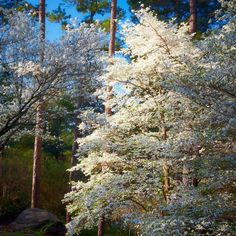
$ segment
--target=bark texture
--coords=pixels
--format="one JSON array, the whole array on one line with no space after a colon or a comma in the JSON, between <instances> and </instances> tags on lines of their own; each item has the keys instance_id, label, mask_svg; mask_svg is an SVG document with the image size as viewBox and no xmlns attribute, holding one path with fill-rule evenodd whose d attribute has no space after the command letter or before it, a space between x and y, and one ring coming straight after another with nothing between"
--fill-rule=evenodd
<instances>
[{"instance_id":1,"label":"bark texture","mask_svg":"<svg viewBox=\"0 0 236 236\"><path fill-rule=\"evenodd\" d=\"M31 206L31 208L39 208L40 206L40 190L41 160L42 141L43 123L42 115L43 111L43 100L39 101L38 107L36 111L36 120L35 131L34 152L33 160L34 162L33 166L32 185ZM43 42L45 38L45 0L40 0L39 16L40 28L40 37ZM42 52L40 61L43 62L44 52Z\"/></svg>"},{"instance_id":2,"label":"bark texture","mask_svg":"<svg viewBox=\"0 0 236 236\"><path fill-rule=\"evenodd\" d=\"M112 88L113 90L112 86L108 86L107 89L107 91L108 95L106 99L107 99L108 102L110 99L112 99L112 95L113 97L112 92ZM106 106L105 108L105 112L107 116L111 116L112 114L112 110L110 106Z\"/></svg>"},{"instance_id":3,"label":"bark texture","mask_svg":"<svg viewBox=\"0 0 236 236\"><path fill-rule=\"evenodd\" d=\"M112 0L111 5L111 10L110 27L110 36L109 51L109 55L111 58L114 54L115 50L115 42L116 28L116 24L117 8L117 0Z\"/></svg>"},{"instance_id":4,"label":"bark texture","mask_svg":"<svg viewBox=\"0 0 236 236\"><path fill-rule=\"evenodd\" d=\"M165 162L163 166L164 180L164 184L163 188L164 196L166 204L170 203L169 202L169 197L170 181L170 166L166 163Z\"/></svg>"},{"instance_id":5,"label":"bark texture","mask_svg":"<svg viewBox=\"0 0 236 236\"><path fill-rule=\"evenodd\" d=\"M189 25L189 33L191 34L196 32L197 30L197 0L190 0L189 3L190 12Z\"/></svg>"},{"instance_id":6,"label":"bark texture","mask_svg":"<svg viewBox=\"0 0 236 236\"><path fill-rule=\"evenodd\" d=\"M41 164L41 160L42 140L42 129L43 131L42 122L42 103L40 103L37 109L36 114L35 136L34 147L33 166L32 185L31 207L32 208L39 208L40 202L40 184Z\"/></svg>"},{"instance_id":7,"label":"bark texture","mask_svg":"<svg viewBox=\"0 0 236 236\"><path fill-rule=\"evenodd\" d=\"M98 229L98 231L97 236L103 236L104 234L105 224L105 220L104 216L101 216L99 220Z\"/></svg>"},{"instance_id":8,"label":"bark texture","mask_svg":"<svg viewBox=\"0 0 236 236\"><path fill-rule=\"evenodd\" d=\"M117 7L117 0L112 0L111 3L111 8L110 27L110 33L109 52L109 57L113 57L113 56L115 52L115 44L116 26ZM99 221L98 224L98 231L97 236L102 236L104 235L105 221L105 217L103 216L101 216ZM108 86L107 89L108 94L107 99L108 100L110 100L112 97L112 86ZM107 116L111 116L112 115L112 111L111 107L107 106L105 109L106 114ZM104 163L104 167L102 167L102 169L106 169Z\"/></svg>"}]
</instances>

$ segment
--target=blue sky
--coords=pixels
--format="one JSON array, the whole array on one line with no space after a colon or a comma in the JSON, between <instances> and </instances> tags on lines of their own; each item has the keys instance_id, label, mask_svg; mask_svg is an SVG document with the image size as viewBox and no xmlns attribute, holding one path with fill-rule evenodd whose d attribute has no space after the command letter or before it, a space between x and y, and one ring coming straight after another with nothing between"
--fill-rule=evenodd
<instances>
[{"instance_id":1,"label":"blue sky","mask_svg":"<svg viewBox=\"0 0 236 236\"><path fill-rule=\"evenodd\" d=\"M50 40L56 40L60 37L62 33L61 29L60 24L52 23L47 21L46 26L46 37ZM67 13L73 17L83 18L83 15L78 13L75 8L74 6L69 6L71 5L67 4L63 7L65 8ZM64 2L61 0L46 0L47 8L46 10L48 11L55 10L58 6L61 2L62 3ZM118 0L118 5L125 10L126 14L126 16L129 16L129 7L126 1L127 0ZM30 3L35 4L39 4L39 0L29 0ZM101 17L97 16L94 17L97 19L101 19Z\"/></svg>"}]
</instances>

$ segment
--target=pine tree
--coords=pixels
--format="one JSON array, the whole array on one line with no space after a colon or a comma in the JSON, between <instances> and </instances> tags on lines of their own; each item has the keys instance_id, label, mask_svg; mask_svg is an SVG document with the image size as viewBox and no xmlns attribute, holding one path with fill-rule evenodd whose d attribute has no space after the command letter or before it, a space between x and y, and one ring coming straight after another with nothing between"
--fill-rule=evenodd
<instances>
[{"instance_id":1,"label":"pine tree","mask_svg":"<svg viewBox=\"0 0 236 236\"><path fill-rule=\"evenodd\" d=\"M66 1L75 5L78 12L80 12L84 14L88 14L89 15L85 16L85 22L89 23L93 23L94 21L94 17L96 14L103 15L108 12L109 12L109 0L91 0L87 1L81 0L66 0Z\"/></svg>"},{"instance_id":2,"label":"pine tree","mask_svg":"<svg viewBox=\"0 0 236 236\"><path fill-rule=\"evenodd\" d=\"M34 162L33 166L32 185L31 207L32 208L39 208L40 204L40 186L41 164L42 144L43 122L43 100L39 101L38 106L36 112L35 136L34 147L34 158L33 156ZM40 28L40 36L39 36L43 42L45 39L45 0L40 0L39 16ZM40 59L43 63L44 53L42 50Z\"/></svg>"},{"instance_id":3,"label":"pine tree","mask_svg":"<svg viewBox=\"0 0 236 236\"><path fill-rule=\"evenodd\" d=\"M115 50L115 39L116 31L117 25L116 27L117 15L117 0L112 0L111 5L111 10L110 27L110 36L109 51L109 55L111 58L114 54Z\"/></svg>"},{"instance_id":4,"label":"pine tree","mask_svg":"<svg viewBox=\"0 0 236 236\"><path fill-rule=\"evenodd\" d=\"M189 3L190 14L189 21L189 33L191 34L196 33L197 29L197 1L195 0L190 0Z\"/></svg>"},{"instance_id":5,"label":"pine tree","mask_svg":"<svg viewBox=\"0 0 236 236\"><path fill-rule=\"evenodd\" d=\"M109 51L109 56L110 58L114 56L115 50L115 40L116 30L117 4L117 0L112 0L111 4L111 8L110 27L110 32ZM105 223L105 217L102 215L99 220L98 225L98 231L97 236L102 236L104 235ZM112 100L112 86L109 85L107 88L108 97L107 98L108 102L111 98ZM106 114L107 116L111 116L112 114L112 108L109 106L108 105L105 109ZM106 170L106 167L105 168Z\"/></svg>"},{"instance_id":6,"label":"pine tree","mask_svg":"<svg viewBox=\"0 0 236 236\"><path fill-rule=\"evenodd\" d=\"M194 3L190 1L180 0L170 0L166 1L146 0L137 1L133 0L128 0L128 4L130 5L131 9L135 10L140 9L140 5L144 4L143 5L144 7L148 7L157 14L158 19L166 21L173 20L175 17L175 22L179 24L182 22L187 22L190 17L194 17L195 15L194 11L198 12L198 21L195 26L199 32L204 32L208 29L210 25L217 23L214 12L220 8L220 4L218 0L201 1L197 1L197 5L195 11L194 8ZM190 12L190 8L192 8L191 13ZM134 18L135 21L135 15Z\"/></svg>"}]
</instances>

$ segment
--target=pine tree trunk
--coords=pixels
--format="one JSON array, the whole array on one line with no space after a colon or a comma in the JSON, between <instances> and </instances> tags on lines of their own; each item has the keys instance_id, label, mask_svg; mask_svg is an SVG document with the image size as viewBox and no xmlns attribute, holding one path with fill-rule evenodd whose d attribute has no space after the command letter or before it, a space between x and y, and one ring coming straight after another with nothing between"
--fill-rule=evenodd
<instances>
[{"instance_id":1,"label":"pine tree trunk","mask_svg":"<svg viewBox=\"0 0 236 236\"><path fill-rule=\"evenodd\" d=\"M163 188L164 196L166 204L168 204L169 200L169 196L170 180L170 176L169 178L170 172L170 168L168 164L166 163L165 162L163 166L164 180L164 184Z\"/></svg>"},{"instance_id":2,"label":"pine tree trunk","mask_svg":"<svg viewBox=\"0 0 236 236\"><path fill-rule=\"evenodd\" d=\"M103 236L104 235L105 223L105 219L103 215L101 218L100 216L98 227L98 231L97 236Z\"/></svg>"},{"instance_id":3,"label":"pine tree trunk","mask_svg":"<svg viewBox=\"0 0 236 236\"><path fill-rule=\"evenodd\" d=\"M197 0L190 0L189 3L190 11L189 26L189 33L191 34L196 32L197 30Z\"/></svg>"},{"instance_id":4,"label":"pine tree trunk","mask_svg":"<svg viewBox=\"0 0 236 236\"><path fill-rule=\"evenodd\" d=\"M117 7L117 0L112 0L111 3L111 8L110 27L110 33L109 52L109 57L113 57L113 56L115 52L115 44L116 26ZM103 216L101 216L99 221L98 224L98 231L97 236L102 236L104 235L105 221L105 217ZM108 93L107 100L110 100L112 97L112 86L108 86L107 91ZM105 108L105 111L107 116L111 116L112 114L112 110L109 106Z\"/></svg>"},{"instance_id":5,"label":"pine tree trunk","mask_svg":"<svg viewBox=\"0 0 236 236\"><path fill-rule=\"evenodd\" d=\"M111 10L110 27L110 36L109 51L109 55L111 58L114 54L115 50L115 43L116 27L116 23L117 7L117 0L112 0L111 5Z\"/></svg>"},{"instance_id":6,"label":"pine tree trunk","mask_svg":"<svg viewBox=\"0 0 236 236\"><path fill-rule=\"evenodd\" d=\"M107 89L107 91L108 95L106 99L107 99L108 102L111 98L112 100L112 88L113 90L112 86L108 86ZM106 106L105 108L105 112L107 116L111 116L112 114L112 110L110 106Z\"/></svg>"},{"instance_id":7,"label":"pine tree trunk","mask_svg":"<svg viewBox=\"0 0 236 236\"><path fill-rule=\"evenodd\" d=\"M41 160L42 140L42 134L43 130L42 117L43 105L43 101L39 101L38 107L36 111L36 116L35 135L34 150L34 154L33 158L34 158L32 181L32 187L31 204L31 208L39 208L40 202L40 184ZM39 16L40 28L40 37L43 41L45 38L45 0L40 0ZM44 52L42 52L40 61L43 62Z\"/></svg>"},{"instance_id":8,"label":"pine tree trunk","mask_svg":"<svg viewBox=\"0 0 236 236\"><path fill-rule=\"evenodd\" d=\"M41 102L38 106L36 113L36 119L35 132L34 151L34 157L33 155L34 160L33 167L32 186L31 206L31 208L38 208L40 203L40 181L41 163L41 159L42 139L42 106Z\"/></svg>"},{"instance_id":9,"label":"pine tree trunk","mask_svg":"<svg viewBox=\"0 0 236 236\"><path fill-rule=\"evenodd\" d=\"M169 203L169 198L170 182L170 167L167 162L164 162L163 167L164 180L163 181L163 192L164 198L166 205ZM167 130L165 126L163 129L163 140L167 140ZM163 112L161 115L161 117L164 123L165 120L165 116ZM165 213L163 210L161 213L162 217L163 215L164 217Z\"/></svg>"}]
</instances>

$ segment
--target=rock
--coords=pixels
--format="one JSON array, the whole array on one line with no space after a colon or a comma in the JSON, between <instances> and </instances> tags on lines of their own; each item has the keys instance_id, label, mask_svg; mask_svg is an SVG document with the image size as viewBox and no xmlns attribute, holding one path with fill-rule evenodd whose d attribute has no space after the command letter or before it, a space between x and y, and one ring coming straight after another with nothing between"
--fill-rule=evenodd
<instances>
[{"instance_id":1,"label":"rock","mask_svg":"<svg viewBox=\"0 0 236 236\"><path fill-rule=\"evenodd\" d=\"M45 210L36 208L31 208L23 211L9 226L9 227L12 231L19 232L31 230L42 230L48 235L54 235L56 236L65 235L66 231L66 229L62 222L53 214Z\"/></svg>"}]
</instances>

